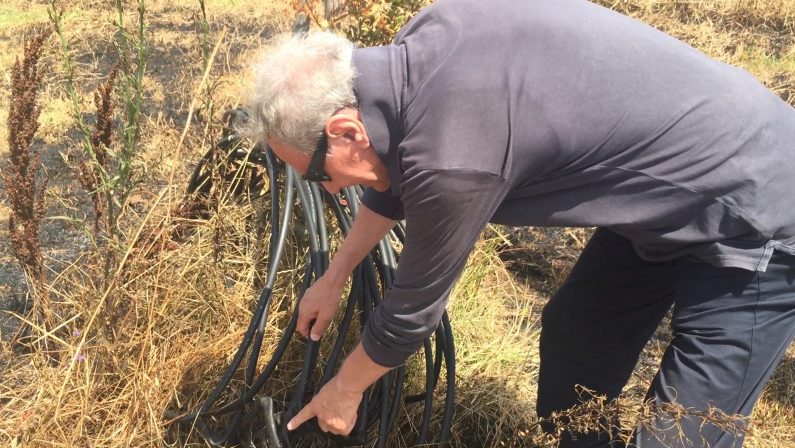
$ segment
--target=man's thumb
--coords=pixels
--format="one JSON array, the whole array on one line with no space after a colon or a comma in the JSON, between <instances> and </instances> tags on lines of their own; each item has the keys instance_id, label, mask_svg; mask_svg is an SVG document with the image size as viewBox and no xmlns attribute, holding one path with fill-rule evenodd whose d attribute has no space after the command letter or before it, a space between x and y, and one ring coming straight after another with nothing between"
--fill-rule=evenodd
<instances>
[{"instance_id":1,"label":"man's thumb","mask_svg":"<svg viewBox=\"0 0 795 448\"><path fill-rule=\"evenodd\" d=\"M310 330L310 338L314 341L319 341L323 333L326 329L330 323L330 320L317 318L314 322Z\"/></svg>"}]
</instances>

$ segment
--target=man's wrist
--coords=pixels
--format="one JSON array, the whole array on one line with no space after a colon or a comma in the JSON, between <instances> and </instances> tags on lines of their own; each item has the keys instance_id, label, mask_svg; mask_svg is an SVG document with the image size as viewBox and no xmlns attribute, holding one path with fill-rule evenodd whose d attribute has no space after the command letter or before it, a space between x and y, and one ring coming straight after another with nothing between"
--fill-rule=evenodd
<instances>
[{"instance_id":1,"label":"man's wrist","mask_svg":"<svg viewBox=\"0 0 795 448\"><path fill-rule=\"evenodd\" d=\"M364 351L362 344L360 342L343 363L336 377L337 384L334 386L347 393L362 393L379 378L392 369L381 366L372 361Z\"/></svg>"},{"instance_id":2,"label":"man's wrist","mask_svg":"<svg viewBox=\"0 0 795 448\"><path fill-rule=\"evenodd\" d=\"M336 268L337 264L332 263L327 270L323 275L324 281L325 279L332 288L342 289L350 276L350 272L346 270Z\"/></svg>"},{"instance_id":3,"label":"man's wrist","mask_svg":"<svg viewBox=\"0 0 795 448\"><path fill-rule=\"evenodd\" d=\"M333 385L338 392L348 396L352 396L359 395L363 394L366 389L366 387L363 389L353 386L352 382L343 377L344 374L341 371L338 375L333 378Z\"/></svg>"}]
</instances>

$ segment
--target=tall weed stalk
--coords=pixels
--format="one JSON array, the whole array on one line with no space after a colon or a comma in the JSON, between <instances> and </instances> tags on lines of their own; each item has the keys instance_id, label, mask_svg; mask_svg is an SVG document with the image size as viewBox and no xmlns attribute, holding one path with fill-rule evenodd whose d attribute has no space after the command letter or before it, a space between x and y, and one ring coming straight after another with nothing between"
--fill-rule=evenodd
<instances>
[{"instance_id":1,"label":"tall weed stalk","mask_svg":"<svg viewBox=\"0 0 795 448\"><path fill-rule=\"evenodd\" d=\"M96 119L94 130L84 121L82 102L75 81L75 72L69 43L63 28L64 11L57 8L55 0L51 0L48 12L54 29L60 40L66 78L65 89L72 107L72 115L82 134L81 142L87 161L81 165L78 178L85 189L89 191L93 205L94 219L94 240L98 245L104 238L111 243L105 253L104 272L106 281L112 270L114 261L113 247L120 242L120 220L130 195L143 179L141 171L136 169L141 137L142 108L146 62L146 47L145 0L137 0L138 23L133 32L129 31L125 23L125 3L121 0L116 0L115 41L119 56L106 81L95 91ZM112 134L114 111L113 92L120 100L121 116L118 142L114 144ZM100 222L104 216L104 230Z\"/></svg>"},{"instance_id":2,"label":"tall weed stalk","mask_svg":"<svg viewBox=\"0 0 795 448\"><path fill-rule=\"evenodd\" d=\"M99 130L101 126L105 126L104 121L112 121L112 109L109 98L107 116L103 118L98 109L96 131L92 131L83 118L82 102L74 81L75 77L75 71L72 59L70 46L63 29L63 19L64 11L57 9L56 2L52 0L48 9L49 17L55 32L59 38L62 55L65 78L64 88L71 105L71 114L81 133L81 144L88 161L81 165L80 180L84 187L89 191L94 207L94 242L100 242L100 218L104 212L106 219L106 231L110 237L115 236L117 208L114 199L111 185L108 155L107 151L110 147L110 134L104 135Z\"/></svg>"},{"instance_id":3,"label":"tall weed stalk","mask_svg":"<svg viewBox=\"0 0 795 448\"><path fill-rule=\"evenodd\" d=\"M42 75L38 66L43 44L48 35L41 31L24 42L24 55L21 61L17 58L11 72L11 97L9 102L8 129L9 163L7 169L1 173L11 207L8 224L10 240L14 254L25 272L35 296L45 303L33 303L33 314L38 307L47 329L51 327L46 288L47 280L43 262L39 233L46 209L45 196L48 180L46 176L39 179L40 154L33 152L30 145L39 127L40 108L38 104L38 93L42 80Z\"/></svg>"},{"instance_id":4,"label":"tall weed stalk","mask_svg":"<svg viewBox=\"0 0 795 448\"><path fill-rule=\"evenodd\" d=\"M117 19L115 23L116 29L116 44L120 55L119 64L120 81L118 88L118 93L122 104L123 114L123 123L121 135L121 147L116 156L117 170L112 182L119 202L123 207L133 190L142 180L140 173L135 172L133 168L137 158L141 134L142 106L144 90L144 78L147 58L146 45L147 47L145 17L146 9L145 0L137 0L138 23L134 35L126 28L124 19L125 13L124 1L116 0Z\"/></svg>"},{"instance_id":5,"label":"tall weed stalk","mask_svg":"<svg viewBox=\"0 0 795 448\"><path fill-rule=\"evenodd\" d=\"M203 71L207 71L213 64L212 58L215 56L210 38L211 28L207 17L206 4L206 0L199 0L199 9L200 14L197 20L197 27L200 34L200 49L203 65L202 64ZM210 125L212 123L215 112L215 107L214 94L219 84L219 79L216 77L208 80L203 85L203 94L201 98L203 115L206 117L207 125L204 132L205 139L213 130Z\"/></svg>"},{"instance_id":6,"label":"tall weed stalk","mask_svg":"<svg viewBox=\"0 0 795 448\"><path fill-rule=\"evenodd\" d=\"M113 112L114 108L111 95L117 73L117 67L114 67L105 83L99 86L94 95L94 101L96 108L96 118L95 127L89 141L89 146L94 156L93 164L86 160L81 164L80 169L79 179L84 188L90 193L93 205L94 217L94 234L98 236L101 230L100 220L105 213L109 219L107 225L108 229L114 229L113 204L110 195L110 190L102 187L107 186L108 158L108 151L111 147ZM103 204L102 191L106 193L107 202Z\"/></svg>"}]
</instances>

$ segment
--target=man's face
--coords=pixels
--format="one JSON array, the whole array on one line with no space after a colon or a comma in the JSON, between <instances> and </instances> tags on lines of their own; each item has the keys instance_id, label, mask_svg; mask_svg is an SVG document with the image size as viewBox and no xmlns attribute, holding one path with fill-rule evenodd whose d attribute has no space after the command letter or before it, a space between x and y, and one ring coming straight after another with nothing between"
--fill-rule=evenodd
<instances>
[{"instance_id":1,"label":"man's face","mask_svg":"<svg viewBox=\"0 0 795 448\"><path fill-rule=\"evenodd\" d=\"M281 143L278 139L272 138L267 142L277 156L288 165L292 167L302 176L306 173L310 163L311 155L302 153L289 145ZM332 180L319 183L331 194L338 194L341 188L348 186L340 182L343 173L335 169L334 157L331 155L333 143L329 142L329 148L324 169Z\"/></svg>"},{"instance_id":2,"label":"man's face","mask_svg":"<svg viewBox=\"0 0 795 448\"><path fill-rule=\"evenodd\" d=\"M314 168L323 170L332 180L319 183L331 194L337 194L343 188L359 184L374 188L379 191L385 191L389 186L389 180L385 168L370 144L364 125L357 110L353 108L342 108L327 120L324 130L327 134L328 146L324 166ZM271 138L268 143L278 157L293 168L302 176L306 174L313 156L303 153L275 138Z\"/></svg>"}]
</instances>

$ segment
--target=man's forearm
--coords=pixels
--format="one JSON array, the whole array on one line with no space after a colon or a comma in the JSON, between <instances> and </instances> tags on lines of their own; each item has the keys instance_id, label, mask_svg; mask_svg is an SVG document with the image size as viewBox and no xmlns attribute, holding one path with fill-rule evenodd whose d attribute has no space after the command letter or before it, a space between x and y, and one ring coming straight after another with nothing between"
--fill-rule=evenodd
<instances>
[{"instance_id":1,"label":"man's forearm","mask_svg":"<svg viewBox=\"0 0 795 448\"><path fill-rule=\"evenodd\" d=\"M372 384L382 376L388 372L391 368L382 366L374 362L365 352L360 342L343 363L337 375L337 383L339 388L345 392L349 392L362 393Z\"/></svg>"},{"instance_id":2,"label":"man's forearm","mask_svg":"<svg viewBox=\"0 0 795 448\"><path fill-rule=\"evenodd\" d=\"M340 247L335 254L327 271L324 276L334 284L342 285L350 275L353 269L394 226L396 221L382 216L372 211L362 204L350 231Z\"/></svg>"},{"instance_id":3,"label":"man's forearm","mask_svg":"<svg viewBox=\"0 0 795 448\"><path fill-rule=\"evenodd\" d=\"M396 222L373 211L362 204L350 231L335 255L327 271L324 275L324 280L330 281L334 284L341 285L346 281L353 269L394 226ZM360 342L343 363L335 379L334 384L341 391L347 393L360 393L391 369L374 362L365 352Z\"/></svg>"}]
</instances>

